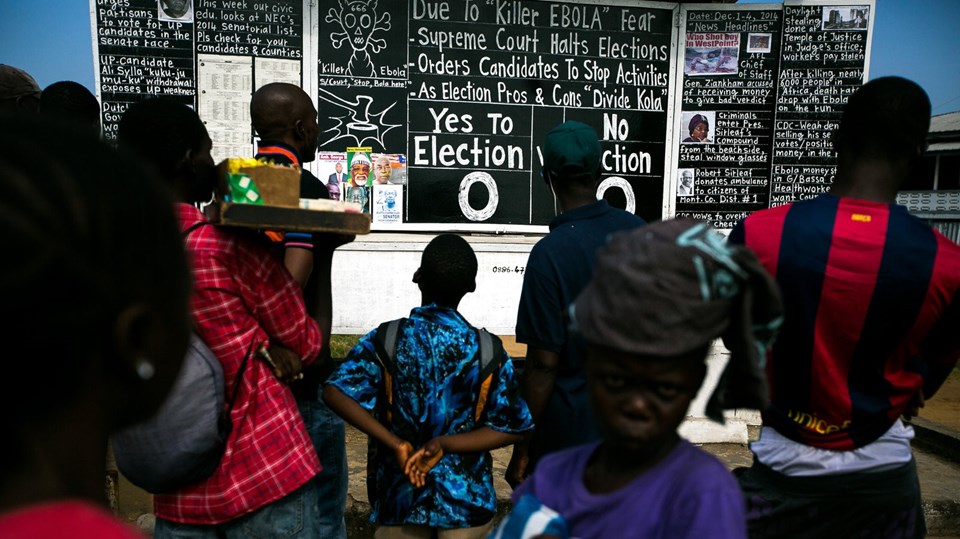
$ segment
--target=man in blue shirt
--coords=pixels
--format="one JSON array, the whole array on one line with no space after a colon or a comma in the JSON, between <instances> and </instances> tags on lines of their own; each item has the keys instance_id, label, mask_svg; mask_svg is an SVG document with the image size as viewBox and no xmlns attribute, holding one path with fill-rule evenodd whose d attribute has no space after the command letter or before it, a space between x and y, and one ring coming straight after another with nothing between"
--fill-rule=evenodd
<instances>
[{"instance_id":1,"label":"man in blue shirt","mask_svg":"<svg viewBox=\"0 0 960 539\"><path fill-rule=\"evenodd\" d=\"M528 344L526 365L523 380L523 396L537 425L532 437L515 446L506 479L514 487L532 472L536 461L544 454L600 439L588 402L581 348L569 338L565 316L568 307L590 280L598 250L613 232L642 226L645 222L637 216L609 206L604 200L597 200L596 192L600 175L601 148L595 130L583 123L570 121L560 125L548 133L543 148L543 177L556 198L561 213L550 224L550 233L536 244L531 252L524 276L516 329L517 341Z\"/></svg>"},{"instance_id":2,"label":"man in blue shirt","mask_svg":"<svg viewBox=\"0 0 960 539\"><path fill-rule=\"evenodd\" d=\"M476 289L477 258L468 243L458 235L444 234L431 241L424 251L420 267L413 276L422 293L422 304L396 325L396 340L388 343L384 325L364 336L326 383L323 398L333 410L371 437L368 465L372 520L380 525L376 537L422 537L436 530L441 538L455 530L457 538L487 537L496 502L489 450L519 441L520 434L532 428L530 413L519 393L511 361L501 347L494 346L498 367L488 379L482 375L480 333L456 310L463 295ZM395 345L395 353L384 352Z\"/></svg>"}]
</instances>

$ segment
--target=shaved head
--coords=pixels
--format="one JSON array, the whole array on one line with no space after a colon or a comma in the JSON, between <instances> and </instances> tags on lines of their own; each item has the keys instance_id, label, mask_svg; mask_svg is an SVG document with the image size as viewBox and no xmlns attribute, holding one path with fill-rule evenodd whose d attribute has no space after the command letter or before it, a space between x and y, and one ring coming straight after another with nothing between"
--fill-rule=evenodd
<instances>
[{"instance_id":1,"label":"shaved head","mask_svg":"<svg viewBox=\"0 0 960 539\"><path fill-rule=\"evenodd\" d=\"M298 86L287 83L272 83L263 86L255 92L251 100L250 111L253 126L259 136L266 141L280 141L298 149L302 163L314 160L319 130L317 123L317 113L309 96Z\"/></svg>"}]
</instances>

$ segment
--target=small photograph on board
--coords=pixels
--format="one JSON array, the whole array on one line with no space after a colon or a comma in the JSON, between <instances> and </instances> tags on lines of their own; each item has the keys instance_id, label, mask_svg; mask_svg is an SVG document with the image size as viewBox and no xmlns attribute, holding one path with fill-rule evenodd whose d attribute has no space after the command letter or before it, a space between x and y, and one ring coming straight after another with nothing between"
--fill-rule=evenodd
<instances>
[{"instance_id":1,"label":"small photograph on board","mask_svg":"<svg viewBox=\"0 0 960 539\"><path fill-rule=\"evenodd\" d=\"M348 182L345 189L343 191L343 202L357 204L361 206L361 213L370 214L369 193L371 188L364 185L365 186L358 186Z\"/></svg>"},{"instance_id":2,"label":"small photograph on board","mask_svg":"<svg viewBox=\"0 0 960 539\"><path fill-rule=\"evenodd\" d=\"M372 170L371 147L349 147L347 150L348 178L350 183L356 186L367 186L372 185L372 181L371 174Z\"/></svg>"},{"instance_id":3,"label":"small photograph on board","mask_svg":"<svg viewBox=\"0 0 960 539\"><path fill-rule=\"evenodd\" d=\"M192 23L194 20L194 13L193 0L157 0L158 14L158 20L165 21L187 23Z\"/></svg>"},{"instance_id":4,"label":"small photograph on board","mask_svg":"<svg viewBox=\"0 0 960 539\"><path fill-rule=\"evenodd\" d=\"M404 154L381 154L375 153L370 155L373 162L373 173L374 177L372 183L374 185L394 184L399 185L405 184L406 174L406 160Z\"/></svg>"},{"instance_id":5,"label":"small photograph on board","mask_svg":"<svg viewBox=\"0 0 960 539\"><path fill-rule=\"evenodd\" d=\"M372 222L375 224L397 224L402 223L403 186L392 184L379 184L375 183L373 186L373 203Z\"/></svg>"},{"instance_id":6,"label":"small photograph on board","mask_svg":"<svg viewBox=\"0 0 960 539\"><path fill-rule=\"evenodd\" d=\"M348 175L346 169L346 153L340 152L319 152L317 155L317 160L319 171L318 176L326 184L331 199L336 200L342 200L342 191L348 179Z\"/></svg>"},{"instance_id":7,"label":"small photograph on board","mask_svg":"<svg viewBox=\"0 0 960 539\"><path fill-rule=\"evenodd\" d=\"M769 53L771 50L772 34L768 33L750 33L748 35L746 51L748 53Z\"/></svg>"},{"instance_id":8,"label":"small photograph on board","mask_svg":"<svg viewBox=\"0 0 960 539\"><path fill-rule=\"evenodd\" d=\"M840 30L844 31L863 30L867 30L869 19L869 6L865 5L858 6L826 6L822 7L822 30Z\"/></svg>"},{"instance_id":9,"label":"small photograph on board","mask_svg":"<svg viewBox=\"0 0 960 539\"><path fill-rule=\"evenodd\" d=\"M715 111L683 111L681 114L681 129L686 129L689 135L682 140L680 144L711 144L714 142L710 136L710 129L715 123Z\"/></svg>"},{"instance_id":10,"label":"small photograph on board","mask_svg":"<svg viewBox=\"0 0 960 539\"><path fill-rule=\"evenodd\" d=\"M685 168L683 169L678 169L677 197L684 197L691 196L694 194L695 178L695 169L689 168Z\"/></svg>"},{"instance_id":11,"label":"small photograph on board","mask_svg":"<svg viewBox=\"0 0 960 539\"><path fill-rule=\"evenodd\" d=\"M740 44L740 33L687 33L686 40L684 67L684 73L690 76L728 75L738 73L738 64Z\"/></svg>"}]
</instances>

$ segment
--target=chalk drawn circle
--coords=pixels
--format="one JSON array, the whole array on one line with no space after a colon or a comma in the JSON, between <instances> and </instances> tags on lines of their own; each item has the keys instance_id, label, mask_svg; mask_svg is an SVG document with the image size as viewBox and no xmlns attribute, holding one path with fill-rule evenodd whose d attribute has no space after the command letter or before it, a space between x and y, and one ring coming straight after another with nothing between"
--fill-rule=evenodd
<instances>
[{"instance_id":1,"label":"chalk drawn circle","mask_svg":"<svg viewBox=\"0 0 960 539\"><path fill-rule=\"evenodd\" d=\"M625 210L630 213L635 213L636 205L635 195L629 182L623 178L614 176L607 178L600 183L597 189L596 197L598 200L603 198L603 196L608 189L616 187L622 190L626 199L626 206Z\"/></svg>"},{"instance_id":2,"label":"chalk drawn circle","mask_svg":"<svg viewBox=\"0 0 960 539\"><path fill-rule=\"evenodd\" d=\"M496 182L489 173L480 171L474 171L466 175L461 182L459 189L459 197L458 197L460 208L465 217L472 221L484 221L490 218L495 212L497 208L499 200L498 188ZM469 192L472 185L479 182L486 187L488 194L488 201L485 207L480 210L473 209L469 203Z\"/></svg>"}]
</instances>

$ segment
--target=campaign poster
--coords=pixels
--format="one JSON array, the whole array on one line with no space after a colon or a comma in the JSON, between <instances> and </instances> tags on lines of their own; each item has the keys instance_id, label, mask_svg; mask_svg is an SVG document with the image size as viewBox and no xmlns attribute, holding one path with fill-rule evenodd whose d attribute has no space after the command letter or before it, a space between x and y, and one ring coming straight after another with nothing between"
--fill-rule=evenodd
<instances>
[{"instance_id":1,"label":"campaign poster","mask_svg":"<svg viewBox=\"0 0 960 539\"><path fill-rule=\"evenodd\" d=\"M347 187L343 192L344 202L356 203L361 205L363 213L370 214L370 187L372 183L372 164L370 147L348 147L347 152L347 159L349 174Z\"/></svg>"},{"instance_id":2,"label":"campaign poster","mask_svg":"<svg viewBox=\"0 0 960 539\"><path fill-rule=\"evenodd\" d=\"M343 152L319 152L317 156L318 171L318 176L327 187L331 200L343 201L343 191L348 182L347 159L347 154Z\"/></svg>"},{"instance_id":3,"label":"campaign poster","mask_svg":"<svg viewBox=\"0 0 960 539\"><path fill-rule=\"evenodd\" d=\"M372 187L372 205L373 209L372 218L373 225L385 225L398 224L403 222L402 216L403 200L403 185L388 184L374 184Z\"/></svg>"}]
</instances>

